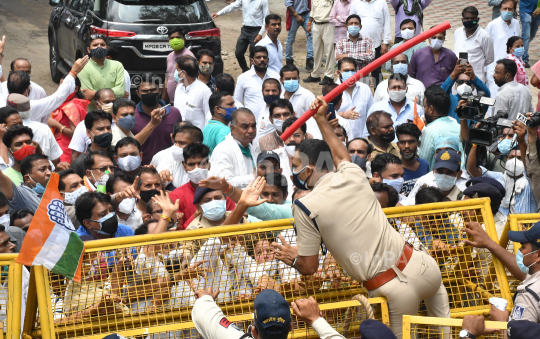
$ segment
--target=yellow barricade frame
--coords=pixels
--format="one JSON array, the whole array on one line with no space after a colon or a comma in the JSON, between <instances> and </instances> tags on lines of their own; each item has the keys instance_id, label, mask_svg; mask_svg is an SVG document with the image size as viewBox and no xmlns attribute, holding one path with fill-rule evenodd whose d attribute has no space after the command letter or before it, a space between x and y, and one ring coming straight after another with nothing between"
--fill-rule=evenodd
<instances>
[{"instance_id":1,"label":"yellow barricade frame","mask_svg":"<svg viewBox=\"0 0 540 339\"><path fill-rule=\"evenodd\" d=\"M425 325L446 327L450 327L453 329L452 333L460 332L463 321L463 319L429 317L417 316L411 316L405 315L403 318L403 328L402 339L417 339L416 332L414 336L410 331L414 329L414 325ZM503 330L507 330L507 322L489 321L485 321L485 327ZM497 332L491 335L478 338L492 338L497 339L499 337ZM458 338L450 333L449 337L454 338ZM429 336L425 337L421 336L421 338L430 338Z\"/></svg>"},{"instance_id":2,"label":"yellow barricade frame","mask_svg":"<svg viewBox=\"0 0 540 339\"><path fill-rule=\"evenodd\" d=\"M2 329L2 324L0 321L0 339L3 335L6 338L15 338L20 336L21 330L21 317L22 281L22 265L15 263L15 259L17 258L17 254L0 254L0 267L8 266L7 285L7 292L8 296L7 300L6 321L6 326Z\"/></svg>"}]
</instances>

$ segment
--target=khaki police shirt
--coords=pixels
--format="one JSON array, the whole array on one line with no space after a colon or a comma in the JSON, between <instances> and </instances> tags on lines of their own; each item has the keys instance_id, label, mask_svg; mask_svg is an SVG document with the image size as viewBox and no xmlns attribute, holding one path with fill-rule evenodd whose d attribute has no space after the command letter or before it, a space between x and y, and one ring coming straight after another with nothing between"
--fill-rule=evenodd
<instances>
[{"instance_id":1,"label":"khaki police shirt","mask_svg":"<svg viewBox=\"0 0 540 339\"><path fill-rule=\"evenodd\" d=\"M514 302L514 307L510 316L511 316L512 320L528 320L536 323L540 323L540 302L536 300L533 294L525 290L526 286L540 297L540 271L532 275L527 275L526 279L517 287L517 295Z\"/></svg>"},{"instance_id":2,"label":"khaki police shirt","mask_svg":"<svg viewBox=\"0 0 540 339\"><path fill-rule=\"evenodd\" d=\"M329 173L320 178L312 192L299 199L311 211L311 216L307 216L298 206L294 205L293 210L298 238L298 254L302 256L312 256L318 254L322 237L324 243L329 251L348 274L358 281L366 281L383 272L394 265L403 251L405 242L403 237L393 229L389 222L368 182L366 175L360 167L350 162L342 162L338 167L337 172ZM320 232L315 227L311 218L315 218Z\"/></svg>"},{"instance_id":3,"label":"khaki police shirt","mask_svg":"<svg viewBox=\"0 0 540 339\"><path fill-rule=\"evenodd\" d=\"M401 155L398 147L396 143L394 142L390 142L387 149L385 150L378 147L374 144L371 142L369 137L367 137L368 142L373 146L373 150L371 154L371 161L374 161L373 160L377 155L385 153L390 153L397 156L397 157L401 158Z\"/></svg>"}]
</instances>

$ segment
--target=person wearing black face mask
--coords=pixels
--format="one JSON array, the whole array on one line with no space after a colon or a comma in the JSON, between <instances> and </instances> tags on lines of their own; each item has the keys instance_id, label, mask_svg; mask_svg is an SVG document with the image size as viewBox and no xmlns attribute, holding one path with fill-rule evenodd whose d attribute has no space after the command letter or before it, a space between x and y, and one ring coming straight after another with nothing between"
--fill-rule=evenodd
<instances>
[{"instance_id":1,"label":"person wearing black face mask","mask_svg":"<svg viewBox=\"0 0 540 339\"><path fill-rule=\"evenodd\" d=\"M117 99L125 96L125 86L124 67L120 62L112 60L106 58L108 50L105 36L100 34L92 34L90 37L90 43L87 49L91 59L87 66L84 70L79 73L79 78L81 82L81 91L83 92L85 99L91 101L87 108L88 113L97 109L94 103L95 92L106 87L112 89Z\"/></svg>"},{"instance_id":2,"label":"person wearing black face mask","mask_svg":"<svg viewBox=\"0 0 540 339\"><path fill-rule=\"evenodd\" d=\"M136 207L143 215L147 213L147 204L153 196L158 195L163 188L161 182L160 177L156 169L151 167L142 167L139 176L135 180L139 191L139 195L141 199L138 199Z\"/></svg>"},{"instance_id":3,"label":"person wearing black face mask","mask_svg":"<svg viewBox=\"0 0 540 339\"><path fill-rule=\"evenodd\" d=\"M518 83L514 79L517 72L517 65L513 60L507 59L502 59L497 61L496 66L494 70L493 77L495 84L500 87L496 95L493 112L506 111L508 112L508 119L515 120L518 113L531 112L535 112L532 103L532 96L529 88Z\"/></svg>"},{"instance_id":4,"label":"person wearing black face mask","mask_svg":"<svg viewBox=\"0 0 540 339\"><path fill-rule=\"evenodd\" d=\"M89 192L81 195L77 200L75 204L75 208L76 216L81 225L76 232L83 241L131 236L134 235L134 231L129 227L119 223L111 203L111 199L109 195L97 192Z\"/></svg>"},{"instance_id":5,"label":"person wearing black face mask","mask_svg":"<svg viewBox=\"0 0 540 339\"><path fill-rule=\"evenodd\" d=\"M473 6L469 6L463 9L462 14L463 27L458 28L454 33L454 51L458 56L460 52L468 52L467 62L472 66L474 73L482 82L486 83L486 76L484 71L484 67L490 64L494 61L494 50L493 43L488 33L482 28L479 25L478 9Z\"/></svg>"},{"instance_id":6,"label":"person wearing black face mask","mask_svg":"<svg viewBox=\"0 0 540 339\"><path fill-rule=\"evenodd\" d=\"M112 123L112 119L111 114L98 110L87 113L85 119L86 133L87 137L91 139L91 143L87 148L86 152L81 154L72 162L70 167L80 176L82 177L86 176L85 163L88 154L98 151L114 152L111 146L112 138L113 138L111 125Z\"/></svg>"},{"instance_id":7,"label":"person wearing black face mask","mask_svg":"<svg viewBox=\"0 0 540 339\"><path fill-rule=\"evenodd\" d=\"M366 119L366 125L369 135L367 139L373 147L373 150L371 154L371 159L374 159L378 155L384 153L390 153L399 157L400 155L398 145L392 141L395 139L395 132L391 114L383 111L375 111Z\"/></svg>"}]
</instances>

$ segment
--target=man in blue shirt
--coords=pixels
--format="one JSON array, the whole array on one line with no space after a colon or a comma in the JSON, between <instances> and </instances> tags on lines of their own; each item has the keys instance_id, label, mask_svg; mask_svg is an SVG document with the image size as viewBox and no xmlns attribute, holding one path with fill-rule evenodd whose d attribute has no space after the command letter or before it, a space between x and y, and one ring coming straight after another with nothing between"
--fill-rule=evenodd
<instances>
[{"instance_id":1,"label":"man in blue shirt","mask_svg":"<svg viewBox=\"0 0 540 339\"><path fill-rule=\"evenodd\" d=\"M522 30L522 37L524 45L524 53L522 58L524 62L526 68L530 68L529 61L529 56L528 51L530 43L534 38L537 32L540 25L540 5L537 0L521 0L520 3L519 13Z\"/></svg>"},{"instance_id":2,"label":"man in blue shirt","mask_svg":"<svg viewBox=\"0 0 540 339\"><path fill-rule=\"evenodd\" d=\"M88 192L83 194L76 200L75 207L77 218L81 226L76 232L83 241L131 236L134 235L134 231L129 227L118 223L118 220L111 204L111 199L109 195L97 192Z\"/></svg>"},{"instance_id":3,"label":"man in blue shirt","mask_svg":"<svg viewBox=\"0 0 540 339\"><path fill-rule=\"evenodd\" d=\"M460 100L459 95L452 94L452 88L455 84L456 91L459 86L469 86L471 90L481 91L485 93L483 96L490 97L491 93L488 87L479 78L475 76L472 66L468 63L465 65L459 65L459 59L455 68L446 80L440 87L450 95L450 101L449 116L455 119L459 123L459 119L455 111ZM464 90L466 87L462 87Z\"/></svg>"},{"instance_id":4,"label":"man in blue shirt","mask_svg":"<svg viewBox=\"0 0 540 339\"><path fill-rule=\"evenodd\" d=\"M400 193L407 196L414 186L418 178L423 176L429 172L429 163L424 159L417 157L418 148L420 144L421 131L417 126L412 123L404 123L396 127L396 133L398 140L397 144L400 151L404 173L403 177L404 181Z\"/></svg>"}]
</instances>

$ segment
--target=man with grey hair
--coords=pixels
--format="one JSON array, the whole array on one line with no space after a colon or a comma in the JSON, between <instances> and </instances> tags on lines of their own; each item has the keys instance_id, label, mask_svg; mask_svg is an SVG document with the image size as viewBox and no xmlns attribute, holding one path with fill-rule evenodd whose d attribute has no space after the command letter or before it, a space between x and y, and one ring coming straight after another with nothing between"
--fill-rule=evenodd
<instances>
[{"instance_id":1,"label":"man with grey hair","mask_svg":"<svg viewBox=\"0 0 540 339\"><path fill-rule=\"evenodd\" d=\"M211 165L209 176L216 176L223 177L233 186L241 188L245 188L254 178L256 172L255 167L255 163L258 153L255 148L251 143L254 139L256 135L256 120L252 111L246 108L239 108L232 113L230 128L232 132L226 136L224 141L217 145L214 150L210 159ZM226 194L232 194L229 190Z\"/></svg>"}]
</instances>

